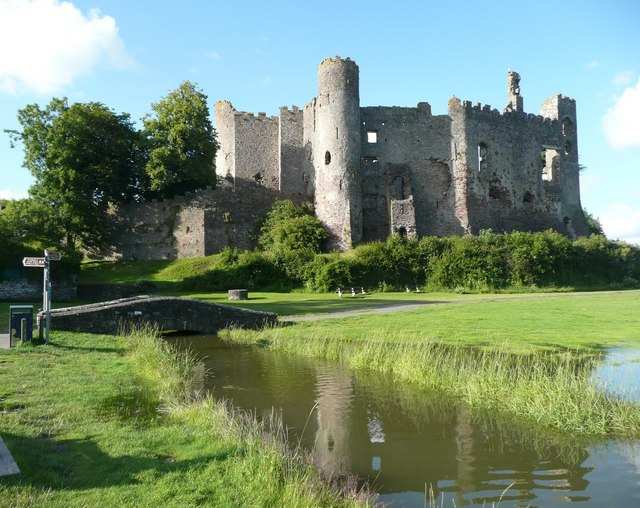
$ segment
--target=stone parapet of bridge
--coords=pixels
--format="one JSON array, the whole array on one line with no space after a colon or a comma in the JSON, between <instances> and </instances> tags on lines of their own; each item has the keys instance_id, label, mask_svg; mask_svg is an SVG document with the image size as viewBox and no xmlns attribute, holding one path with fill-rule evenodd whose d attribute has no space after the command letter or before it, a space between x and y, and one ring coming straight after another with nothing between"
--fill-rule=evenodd
<instances>
[{"instance_id":1,"label":"stone parapet of bridge","mask_svg":"<svg viewBox=\"0 0 640 508\"><path fill-rule=\"evenodd\" d=\"M275 324L277 320L276 314L258 311L232 306L174 297L163 297L137 296L127 298L72 307L54 309L51 313L51 328L56 330L108 334L118 334L137 327L150 325L162 331L192 332L206 334L214 334L222 329L231 327L250 328L259 328Z\"/></svg>"}]
</instances>

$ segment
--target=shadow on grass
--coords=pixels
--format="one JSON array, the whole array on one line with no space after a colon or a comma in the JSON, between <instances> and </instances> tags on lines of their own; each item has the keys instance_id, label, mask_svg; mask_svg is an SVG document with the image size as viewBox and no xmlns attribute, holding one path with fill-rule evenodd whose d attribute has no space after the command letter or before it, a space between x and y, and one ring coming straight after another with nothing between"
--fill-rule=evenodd
<instances>
[{"instance_id":1,"label":"shadow on grass","mask_svg":"<svg viewBox=\"0 0 640 508\"><path fill-rule=\"evenodd\" d=\"M326 313L355 311L369 309L383 309L387 307L399 307L410 305L425 305L447 303L446 301L408 300L352 297L336 298L335 300L319 299L312 299L296 301L288 301L261 303L252 303L254 297L247 301L233 302L220 302L213 298L208 298L204 295L198 295L197 299L205 301L212 300L216 303L227 303L237 306L244 306L251 309L272 312L282 315L321 314Z\"/></svg>"},{"instance_id":2,"label":"shadow on grass","mask_svg":"<svg viewBox=\"0 0 640 508\"><path fill-rule=\"evenodd\" d=\"M148 427L150 424L158 419L160 402L156 394L142 386L135 385L124 388L120 387L116 395L104 399L99 405L97 409L98 414L103 417L109 418L116 417L121 423L139 428Z\"/></svg>"},{"instance_id":3,"label":"shadow on grass","mask_svg":"<svg viewBox=\"0 0 640 508\"><path fill-rule=\"evenodd\" d=\"M59 349L73 351L84 351L92 353L107 353L114 354L112 353L124 354L125 350L122 346L106 347L79 346L74 346L66 344L62 344L54 341L50 341L49 345Z\"/></svg>"},{"instance_id":4,"label":"shadow on grass","mask_svg":"<svg viewBox=\"0 0 640 508\"><path fill-rule=\"evenodd\" d=\"M137 484L142 472L154 472L154 476L176 473L182 473L186 475L195 470L206 467L213 461L224 461L243 452L236 447L228 447L216 453L204 455L188 460L177 460L173 455L165 453L155 453L151 450L146 450L146 454L113 456L103 449L93 438L58 440L47 437L29 437L20 435L3 433L3 438L23 473L16 476L0 478L0 486L27 485L45 490L79 490Z\"/></svg>"}]
</instances>

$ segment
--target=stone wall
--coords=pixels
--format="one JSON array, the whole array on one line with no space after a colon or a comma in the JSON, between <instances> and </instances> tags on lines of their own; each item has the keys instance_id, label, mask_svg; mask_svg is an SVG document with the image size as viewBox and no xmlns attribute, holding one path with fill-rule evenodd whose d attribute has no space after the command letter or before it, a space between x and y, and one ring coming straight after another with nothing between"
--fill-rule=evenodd
<instances>
[{"instance_id":1,"label":"stone wall","mask_svg":"<svg viewBox=\"0 0 640 508\"><path fill-rule=\"evenodd\" d=\"M564 142L560 124L557 120L516 111L507 111L503 114L487 105L473 105L466 101L462 103L451 102L450 115L458 133L454 138L467 180L466 204L470 232L476 233L483 229L491 228L496 231L556 229L567 234L575 234L566 225L570 223L582 233L583 222L581 209L568 212L564 206L563 187L577 169L563 154L559 160L553 161L546 156L548 150L560 150ZM557 164L551 181L544 181L545 165ZM569 221L563 219L569 213Z\"/></svg>"},{"instance_id":2,"label":"stone wall","mask_svg":"<svg viewBox=\"0 0 640 508\"><path fill-rule=\"evenodd\" d=\"M24 279L4 280L0 281L0 301L5 301L16 302L20 301L25 302L35 302L42 301L42 281ZM77 287L74 281L54 281L52 283L52 299L55 301L70 301L77 298Z\"/></svg>"},{"instance_id":3,"label":"stone wall","mask_svg":"<svg viewBox=\"0 0 640 508\"><path fill-rule=\"evenodd\" d=\"M250 113L236 112L234 117L235 123L235 138L243 142L235 142L235 178L240 180L253 181L267 188L274 190L280 190L280 179L279 160L280 156L279 137L279 122L277 117L267 117L265 113L254 115Z\"/></svg>"},{"instance_id":4,"label":"stone wall","mask_svg":"<svg viewBox=\"0 0 640 508\"><path fill-rule=\"evenodd\" d=\"M115 257L127 260L173 259L177 258L203 256L219 252L226 247L235 247L239 249L251 249L255 247L260 224L276 199L288 198L298 202L304 200L302 196L284 194L267 188L254 182L244 182L237 179L232 182L224 180L214 189L208 189L164 200L155 200L142 204L129 205L120 210L118 217L121 232L115 243Z\"/></svg>"},{"instance_id":5,"label":"stone wall","mask_svg":"<svg viewBox=\"0 0 640 508\"><path fill-rule=\"evenodd\" d=\"M303 112L303 173L308 177L309 182L305 190L305 194L313 199L315 194L315 182L316 178L314 164L313 166L314 155L313 142L315 137L316 127L316 100L315 98L305 105Z\"/></svg>"},{"instance_id":6,"label":"stone wall","mask_svg":"<svg viewBox=\"0 0 640 508\"><path fill-rule=\"evenodd\" d=\"M303 111L294 105L291 110L285 107L280 108L279 125L279 159L278 164L280 169L279 190L284 192L311 195L309 184L311 180L310 175L304 169L303 121Z\"/></svg>"},{"instance_id":7,"label":"stone wall","mask_svg":"<svg viewBox=\"0 0 640 508\"><path fill-rule=\"evenodd\" d=\"M236 142L235 131L235 115L236 111L231 103L225 100L216 101L215 107L216 127L217 139L219 143L219 147L216 153L215 166L216 173L219 178L233 178L235 175L235 146Z\"/></svg>"},{"instance_id":8,"label":"stone wall","mask_svg":"<svg viewBox=\"0 0 640 508\"><path fill-rule=\"evenodd\" d=\"M447 115L433 115L428 102L419 102L416 107L359 107L359 66L349 58L325 58L318 67L318 94L303 109L282 107L278 118L236 111L229 101L216 102L216 125L221 146L216 157L216 172L229 180L234 192L218 193L147 205L129 216L136 239L124 238L124 258L167 258L202 255L218 251L228 245L251 248L256 224L276 197L296 196L314 199L316 214L329 232L329 248L345 249L361 241L382 240L396 230L419 236L473 233L490 228L496 231L555 229L571 236L588 233L580 201L576 101L558 94L544 101L540 116L525 113L519 73L511 71L507 74L506 106L503 114L489 106L451 98ZM255 188L270 190L273 194L260 194Z\"/></svg>"},{"instance_id":9,"label":"stone wall","mask_svg":"<svg viewBox=\"0 0 640 508\"><path fill-rule=\"evenodd\" d=\"M215 106L216 122L216 129L220 146L216 154L216 174L221 178L228 178L253 182L273 190L280 190L280 120L276 117L267 117L265 113L253 114L236 110L229 101L218 101ZM287 116L287 122L285 128L285 140L295 139L300 146L302 142L301 130L298 141L295 137L295 132L290 132L291 117ZM299 122L302 123L301 112Z\"/></svg>"},{"instance_id":10,"label":"stone wall","mask_svg":"<svg viewBox=\"0 0 640 508\"><path fill-rule=\"evenodd\" d=\"M415 228L418 235L436 235L462 233L462 226L454 213L455 189L451 158L451 121L447 115L432 116L430 104L422 102L415 107L361 107L362 173L364 238L368 240L385 239L393 230L389 222L391 193L396 186L407 187L406 196L393 199L407 199L411 193L415 210ZM399 166L405 167L405 175L396 174Z\"/></svg>"}]
</instances>

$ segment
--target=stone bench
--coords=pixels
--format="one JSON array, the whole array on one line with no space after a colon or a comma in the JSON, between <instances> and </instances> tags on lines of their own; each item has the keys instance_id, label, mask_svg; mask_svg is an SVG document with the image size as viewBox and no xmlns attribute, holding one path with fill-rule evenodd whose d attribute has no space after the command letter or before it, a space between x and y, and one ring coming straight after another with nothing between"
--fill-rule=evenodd
<instances>
[{"instance_id":1,"label":"stone bench","mask_svg":"<svg viewBox=\"0 0 640 508\"><path fill-rule=\"evenodd\" d=\"M231 289L229 290L228 291L228 299L231 300L248 300L248 290L246 289Z\"/></svg>"}]
</instances>

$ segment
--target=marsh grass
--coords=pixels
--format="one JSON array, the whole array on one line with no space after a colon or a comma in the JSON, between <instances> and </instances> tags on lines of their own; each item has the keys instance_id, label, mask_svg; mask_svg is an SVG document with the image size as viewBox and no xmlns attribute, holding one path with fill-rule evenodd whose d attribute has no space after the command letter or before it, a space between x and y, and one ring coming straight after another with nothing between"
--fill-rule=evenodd
<instances>
[{"instance_id":1,"label":"marsh grass","mask_svg":"<svg viewBox=\"0 0 640 508\"><path fill-rule=\"evenodd\" d=\"M198 390L198 372L201 362L192 351L171 344L161 338L158 331L152 327L143 327L127 334L129 357L133 363L139 386L145 392L141 400L157 400L157 411L175 423L183 424L192 431L196 428L215 439L233 443L237 455L242 457L242 462L249 464L254 474L264 477L272 477L275 481L269 489L254 493L257 505L270 505L274 502L283 506L352 506L369 505L372 498L371 493L352 478L327 478L314 468L307 453L299 447L289 447L286 427L274 411L268 418L258 420L254 414L234 408L226 401L214 399Z\"/></svg>"},{"instance_id":2,"label":"marsh grass","mask_svg":"<svg viewBox=\"0 0 640 508\"><path fill-rule=\"evenodd\" d=\"M261 331L229 330L222 333L222 339L244 343L262 344L275 350L340 362L349 367L373 371L400 381L409 382L422 389L435 391L449 396L479 411L489 411L508 416L514 416L546 428L586 436L607 436L630 437L640 435L640 406L610 394L592 382L591 377L593 370L600 360L600 354L567 349L562 351L539 351L527 354L511 352L506 344L503 348L475 348L422 340L399 340L387 334L383 336L373 332L364 340L348 340L337 338L338 331L332 336L306 328L304 335L296 335L284 328L272 328Z\"/></svg>"}]
</instances>

